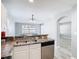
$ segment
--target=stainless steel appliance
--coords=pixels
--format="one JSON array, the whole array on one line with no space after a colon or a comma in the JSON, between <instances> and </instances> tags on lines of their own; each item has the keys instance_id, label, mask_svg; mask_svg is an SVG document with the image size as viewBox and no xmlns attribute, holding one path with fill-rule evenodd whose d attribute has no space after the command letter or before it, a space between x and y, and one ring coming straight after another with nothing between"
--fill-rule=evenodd
<instances>
[{"instance_id":1,"label":"stainless steel appliance","mask_svg":"<svg viewBox=\"0 0 79 59\"><path fill-rule=\"evenodd\" d=\"M42 48L42 59L53 59L54 57L54 40L52 41L44 42L41 44Z\"/></svg>"}]
</instances>

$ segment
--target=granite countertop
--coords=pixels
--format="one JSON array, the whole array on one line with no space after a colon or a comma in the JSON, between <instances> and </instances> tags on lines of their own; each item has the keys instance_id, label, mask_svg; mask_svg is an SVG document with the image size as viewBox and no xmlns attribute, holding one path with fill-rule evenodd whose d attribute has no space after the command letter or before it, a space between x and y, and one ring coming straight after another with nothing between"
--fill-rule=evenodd
<instances>
[{"instance_id":1,"label":"granite countertop","mask_svg":"<svg viewBox=\"0 0 79 59\"><path fill-rule=\"evenodd\" d=\"M53 40L49 40L45 39L47 40L43 39L45 40L41 39L36 41L22 42L19 42L18 45L15 41L14 46L14 47L27 45L37 44L50 41L55 41Z\"/></svg>"}]
</instances>

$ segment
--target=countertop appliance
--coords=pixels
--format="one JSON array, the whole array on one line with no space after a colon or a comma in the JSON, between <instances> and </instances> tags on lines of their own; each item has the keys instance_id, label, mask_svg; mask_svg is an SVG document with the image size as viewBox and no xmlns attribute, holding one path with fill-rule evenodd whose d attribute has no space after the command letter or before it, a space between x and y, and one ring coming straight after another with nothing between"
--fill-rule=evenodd
<instances>
[{"instance_id":1,"label":"countertop appliance","mask_svg":"<svg viewBox=\"0 0 79 59\"><path fill-rule=\"evenodd\" d=\"M41 50L42 54L42 57L40 58L45 59L53 59L54 57L54 40L51 41L45 42L44 42L41 44L42 48L42 52Z\"/></svg>"}]
</instances>

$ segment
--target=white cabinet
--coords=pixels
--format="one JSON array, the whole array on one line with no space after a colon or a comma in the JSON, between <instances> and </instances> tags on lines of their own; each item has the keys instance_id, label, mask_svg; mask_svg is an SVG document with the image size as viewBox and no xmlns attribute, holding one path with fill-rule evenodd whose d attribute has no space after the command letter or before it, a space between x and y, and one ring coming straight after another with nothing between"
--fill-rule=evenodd
<instances>
[{"instance_id":1,"label":"white cabinet","mask_svg":"<svg viewBox=\"0 0 79 59\"><path fill-rule=\"evenodd\" d=\"M29 59L29 46L17 46L19 47L14 47L14 49L12 59Z\"/></svg>"},{"instance_id":2,"label":"white cabinet","mask_svg":"<svg viewBox=\"0 0 79 59\"><path fill-rule=\"evenodd\" d=\"M21 51L13 54L15 55L13 56L14 58L12 59L29 59L29 56L27 51Z\"/></svg>"},{"instance_id":3,"label":"white cabinet","mask_svg":"<svg viewBox=\"0 0 79 59\"><path fill-rule=\"evenodd\" d=\"M31 44L33 45L22 46L14 47L12 59L41 59L41 44Z\"/></svg>"},{"instance_id":4,"label":"white cabinet","mask_svg":"<svg viewBox=\"0 0 79 59\"><path fill-rule=\"evenodd\" d=\"M30 45L30 59L41 59L41 45L39 44L33 44L35 45Z\"/></svg>"}]
</instances>

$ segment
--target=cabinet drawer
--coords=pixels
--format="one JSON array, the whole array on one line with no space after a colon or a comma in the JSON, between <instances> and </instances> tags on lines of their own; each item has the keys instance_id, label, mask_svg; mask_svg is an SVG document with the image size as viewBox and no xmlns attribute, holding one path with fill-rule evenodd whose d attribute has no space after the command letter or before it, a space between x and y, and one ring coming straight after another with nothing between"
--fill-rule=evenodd
<instances>
[{"instance_id":1,"label":"cabinet drawer","mask_svg":"<svg viewBox=\"0 0 79 59\"><path fill-rule=\"evenodd\" d=\"M40 48L41 48L41 44L34 44L29 46L31 47L29 48L35 48L33 49Z\"/></svg>"},{"instance_id":2,"label":"cabinet drawer","mask_svg":"<svg viewBox=\"0 0 79 59\"><path fill-rule=\"evenodd\" d=\"M30 47L26 46L17 46L19 47L14 47L14 52L24 51L25 49L25 51Z\"/></svg>"}]
</instances>

